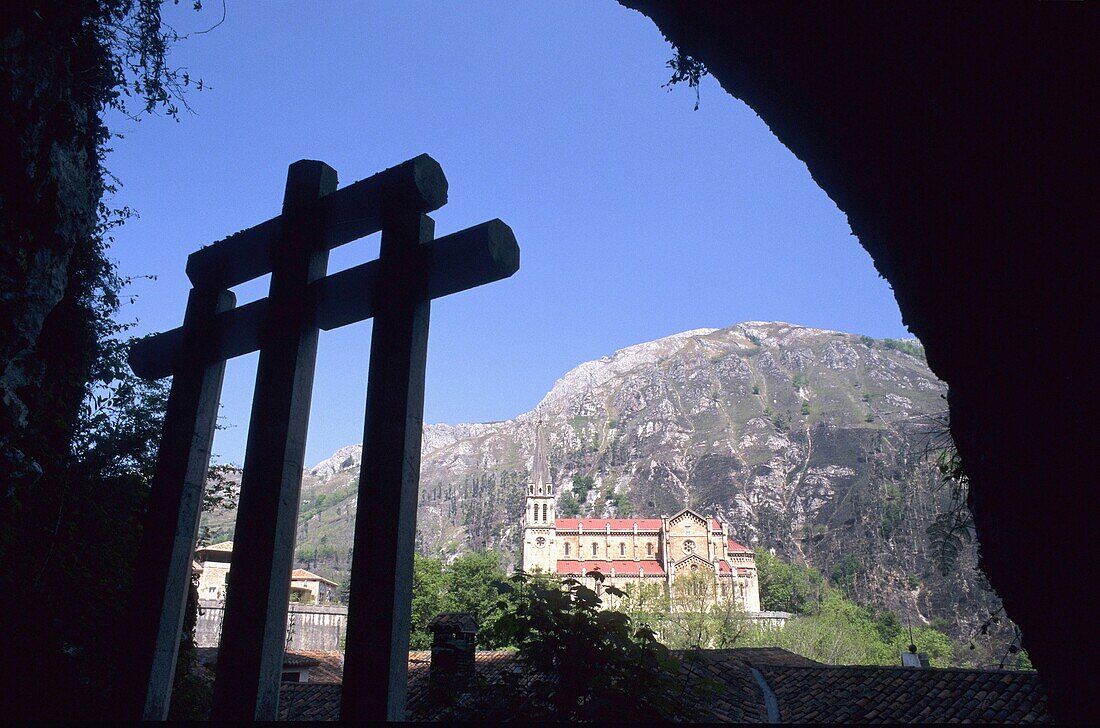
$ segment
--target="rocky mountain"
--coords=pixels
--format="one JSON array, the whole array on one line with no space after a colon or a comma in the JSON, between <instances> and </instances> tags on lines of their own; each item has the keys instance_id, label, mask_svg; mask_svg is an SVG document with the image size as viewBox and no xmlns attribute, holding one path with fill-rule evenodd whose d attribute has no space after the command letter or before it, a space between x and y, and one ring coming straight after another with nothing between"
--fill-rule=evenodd
<instances>
[{"instance_id":1,"label":"rocky mountain","mask_svg":"<svg viewBox=\"0 0 1100 728\"><path fill-rule=\"evenodd\" d=\"M722 329L698 329L622 349L611 356L579 365L559 380L534 410L503 422L424 427L417 542L420 552L449 558L466 549L495 548L516 562L524 494L538 423L547 431L552 476L559 488L559 514L660 516L688 507L725 516L740 540L816 567L846 587L859 601L887 606L920 621L938 619L960 635L987 614L997 599L981 586L973 550L963 554L956 574L942 578L933 567L926 528L949 501L928 450L942 441L945 386L928 370L919 342L885 340L782 323L748 322ZM338 579L346 575L357 499L355 491L361 447L347 446L305 473L298 540L298 562ZM210 520L211 528L224 531L226 514Z\"/></svg>"}]
</instances>

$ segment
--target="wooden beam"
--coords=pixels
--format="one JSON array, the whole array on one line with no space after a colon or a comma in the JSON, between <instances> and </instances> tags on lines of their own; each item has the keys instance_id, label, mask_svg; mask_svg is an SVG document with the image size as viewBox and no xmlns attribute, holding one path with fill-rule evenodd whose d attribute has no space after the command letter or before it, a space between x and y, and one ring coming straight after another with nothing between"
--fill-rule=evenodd
<instances>
[{"instance_id":1,"label":"wooden beam","mask_svg":"<svg viewBox=\"0 0 1100 728\"><path fill-rule=\"evenodd\" d=\"M405 707L413 557L420 468L425 371L430 304L423 266L425 243L431 239L434 226L428 217L410 210L383 228L377 308L373 323L361 468L359 482L341 704L341 721L368 722L403 720Z\"/></svg>"},{"instance_id":2,"label":"wooden beam","mask_svg":"<svg viewBox=\"0 0 1100 728\"><path fill-rule=\"evenodd\" d=\"M217 313L233 308L235 297L231 292L194 289L189 296L181 336L187 356L176 371L171 386L135 574L133 603L129 632L132 640L128 670L134 688L131 719L166 720L167 716L192 569L192 561L225 367L224 361L210 362L196 355L210 346L211 322Z\"/></svg>"},{"instance_id":3,"label":"wooden beam","mask_svg":"<svg viewBox=\"0 0 1100 728\"><path fill-rule=\"evenodd\" d=\"M519 268L519 248L512 230L500 220L493 220L438 239L426 245L427 289L429 298L437 298L512 276ZM379 261L373 261L329 276L309 285L309 299L316 307L315 322L320 329L329 330L372 317L376 310L376 294L379 272ZM262 299L217 316L213 323L212 343L206 353L210 361L224 360L259 350L263 331L270 317L270 305L267 299ZM182 327L139 340L131 348L129 362L134 372L147 379L156 379L172 375L185 350Z\"/></svg>"},{"instance_id":4,"label":"wooden beam","mask_svg":"<svg viewBox=\"0 0 1100 728\"><path fill-rule=\"evenodd\" d=\"M283 228L275 245L269 297L270 317L279 323L263 330L234 536L234 544L219 653L212 718L221 721L276 720L297 518L318 337L318 331L308 306L304 306L311 283L325 276L328 250L319 244L319 198L336 187L336 171L321 162L302 160L290 166L283 209Z\"/></svg>"},{"instance_id":5,"label":"wooden beam","mask_svg":"<svg viewBox=\"0 0 1100 728\"><path fill-rule=\"evenodd\" d=\"M425 213L441 208L447 202L447 180L439 164L428 155L424 154L341 189L327 192L320 202L315 223L321 232L313 244L328 250L381 230L384 199ZM189 256L186 269L188 276L194 285L228 288L271 272L274 264L273 253L283 222L279 216L202 248Z\"/></svg>"}]
</instances>

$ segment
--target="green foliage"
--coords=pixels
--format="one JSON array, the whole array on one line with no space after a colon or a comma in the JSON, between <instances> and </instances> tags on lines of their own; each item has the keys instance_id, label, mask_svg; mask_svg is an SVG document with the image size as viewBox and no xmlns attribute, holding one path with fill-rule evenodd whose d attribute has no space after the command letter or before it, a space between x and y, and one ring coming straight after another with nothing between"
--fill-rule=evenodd
<instances>
[{"instance_id":1,"label":"green foliage","mask_svg":"<svg viewBox=\"0 0 1100 728\"><path fill-rule=\"evenodd\" d=\"M578 474L573 476L572 481L572 490L574 495L578 502L584 503L589 492L595 485L593 476L582 476Z\"/></svg>"},{"instance_id":2,"label":"green foliage","mask_svg":"<svg viewBox=\"0 0 1100 728\"><path fill-rule=\"evenodd\" d=\"M358 480L337 488L328 494L318 494L308 505L300 508L299 521L307 521L325 508L333 508L344 501L358 494Z\"/></svg>"},{"instance_id":3,"label":"green foliage","mask_svg":"<svg viewBox=\"0 0 1100 728\"><path fill-rule=\"evenodd\" d=\"M806 375L802 373L797 373L792 378L791 383L794 390L799 390L808 385L808 379Z\"/></svg>"},{"instance_id":4,"label":"green foliage","mask_svg":"<svg viewBox=\"0 0 1100 728\"><path fill-rule=\"evenodd\" d=\"M671 69L673 73L669 81L661 87L670 90L675 85L686 81L690 88L694 89L696 98L694 110L698 110L700 98L699 91L700 79L710 73L703 62L677 49L677 55L666 63L667 67Z\"/></svg>"},{"instance_id":5,"label":"green foliage","mask_svg":"<svg viewBox=\"0 0 1100 728\"><path fill-rule=\"evenodd\" d=\"M874 348L875 344L875 339L869 336L863 335L859 337L861 343L865 346L869 348Z\"/></svg>"},{"instance_id":6,"label":"green foliage","mask_svg":"<svg viewBox=\"0 0 1100 728\"><path fill-rule=\"evenodd\" d=\"M438 559L425 557L414 553L414 562L411 613L410 649L428 649L432 641L432 635L427 629L428 622L439 613L446 610L442 609L445 584L442 562Z\"/></svg>"},{"instance_id":7,"label":"green foliage","mask_svg":"<svg viewBox=\"0 0 1100 728\"><path fill-rule=\"evenodd\" d=\"M865 422L870 423L874 422L876 418L874 414L872 413L868 413L865 418Z\"/></svg>"},{"instance_id":8,"label":"green foliage","mask_svg":"<svg viewBox=\"0 0 1100 728\"><path fill-rule=\"evenodd\" d=\"M478 639L479 645L487 649L509 646L509 638L498 629L497 624L508 605L500 599L499 587L507 578L502 566L500 555L492 551L471 551L460 556L443 571L443 588L440 611L447 612L465 612L473 615L480 625Z\"/></svg>"},{"instance_id":9,"label":"green foliage","mask_svg":"<svg viewBox=\"0 0 1100 728\"><path fill-rule=\"evenodd\" d=\"M676 609L672 611L670 601L661 585L649 584L633 584L626 588L626 596L619 601L619 608L630 615L634 622L650 626L665 645L672 649L723 649L737 646L743 635L753 627L749 618L732 597L715 599L712 573L700 573L678 577L674 585Z\"/></svg>"},{"instance_id":10,"label":"green foliage","mask_svg":"<svg viewBox=\"0 0 1100 728\"><path fill-rule=\"evenodd\" d=\"M827 586L823 577L816 569L788 563L773 555L766 549L759 549L756 553L756 562L761 595L761 609L768 611L785 611L795 613L812 613L816 611L827 590Z\"/></svg>"},{"instance_id":11,"label":"green foliage","mask_svg":"<svg viewBox=\"0 0 1100 728\"><path fill-rule=\"evenodd\" d=\"M967 505L968 480L963 470L961 459L952 443L937 455L937 465L941 475L939 488L949 488L950 505L946 511L938 514L926 531L933 548L933 559L941 574L946 575L952 571L963 548L974 539L974 528L973 516Z\"/></svg>"},{"instance_id":12,"label":"green foliage","mask_svg":"<svg viewBox=\"0 0 1100 728\"><path fill-rule=\"evenodd\" d=\"M233 466L226 464L215 464L209 468L203 494L203 511L208 512L219 510L231 510L236 508L239 495L239 484L230 476L236 472Z\"/></svg>"},{"instance_id":13,"label":"green foliage","mask_svg":"<svg viewBox=\"0 0 1100 728\"><path fill-rule=\"evenodd\" d=\"M571 518L578 517L581 513L581 505L573 494L574 493L566 492L559 497L557 504L557 513L560 517L567 518Z\"/></svg>"},{"instance_id":14,"label":"green foliage","mask_svg":"<svg viewBox=\"0 0 1100 728\"><path fill-rule=\"evenodd\" d=\"M602 610L600 596L572 578L562 581L521 574L513 576L510 590L515 604L501 623L519 646L520 658L537 677L526 691L528 703L525 719L539 721L612 721L643 722L700 717L695 707L699 702L685 692L678 678L679 664L648 626L636 626L627 614ZM621 599L626 594L612 586L605 586L604 593Z\"/></svg>"},{"instance_id":15,"label":"green foliage","mask_svg":"<svg viewBox=\"0 0 1100 728\"><path fill-rule=\"evenodd\" d=\"M633 511L633 505L628 494L624 492L618 492L608 489L605 495L605 502L608 509L613 509L617 517L627 517L631 515Z\"/></svg>"},{"instance_id":16,"label":"green foliage","mask_svg":"<svg viewBox=\"0 0 1100 728\"><path fill-rule=\"evenodd\" d=\"M803 401L801 405L801 415L807 416L811 414L810 405L808 401Z\"/></svg>"},{"instance_id":17,"label":"green foliage","mask_svg":"<svg viewBox=\"0 0 1100 728\"><path fill-rule=\"evenodd\" d=\"M752 388L752 392L755 396L760 394L760 390L759 385L754 384Z\"/></svg>"},{"instance_id":18,"label":"green foliage","mask_svg":"<svg viewBox=\"0 0 1100 728\"><path fill-rule=\"evenodd\" d=\"M446 567L440 559L414 555L410 644L411 649L425 649L430 646L431 636L425 627L433 617L442 612L462 612L472 614L479 623L479 647L490 649L510 646L496 626L508 603L501 601L499 587L507 579L498 553L490 551L471 551L460 556Z\"/></svg>"},{"instance_id":19,"label":"green foliage","mask_svg":"<svg viewBox=\"0 0 1100 728\"><path fill-rule=\"evenodd\" d=\"M747 632L741 642L747 646L777 646L826 664L873 665L900 665L900 652L908 649L910 635L893 613L874 611L857 605L833 590L823 599L816 614L799 616L791 620L781 629L763 629ZM919 652L928 653L931 665L938 667L951 666L953 659L953 646L947 636L928 626L913 629L913 638Z\"/></svg>"},{"instance_id":20,"label":"green foliage","mask_svg":"<svg viewBox=\"0 0 1100 728\"><path fill-rule=\"evenodd\" d=\"M880 531L884 538L890 538L896 528L902 524L905 516L905 503L899 488L892 483L887 483L885 487L885 499L880 524Z\"/></svg>"},{"instance_id":21,"label":"green foliage","mask_svg":"<svg viewBox=\"0 0 1100 728\"><path fill-rule=\"evenodd\" d=\"M333 560L337 555L337 550L333 545L321 544L304 547L298 550L296 556L296 560L301 563L314 564L320 561Z\"/></svg>"},{"instance_id":22,"label":"green foliage","mask_svg":"<svg viewBox=\"0 0 1100 728\"><path fill-rule=\"evenodd\" d=\"M925 359L925 353L923 348L920 344L909 341L893 339L886 339L883 343L883 349L900 351L920 359Z\"/></svg>"},{"instance_id":23,"label":"green foliage","mask_svg":"<svg viewBox=\"0 0 1100 728\"><path fill-rule=\"evenodd\" d=\"M126 282L107 255L110 230L133 213L109 208L101 196L115 188L103 165L110 133L100 117L107 110L176 114L183 87L192 85L185 71L165 62L176 35L160 21L161 0L101 0L75 3L10 4L4 8L2 73L7 101L1 125L15 165L7 164L0 190L4 211L0 234L5 281L3 370L7 379L0 383L0 477L6 493L0 526L0 571L19 588L24 608L8 616L8 647L22 658L17 680L7 684L11 695L50 684L50 700L25 701L6 712L9 721L30 715L38 720L111 719L118 716L131 657L127 652L129 591L164 408L165 384L140 381L126 367L128 324L117 322ZM194 650L184 624L172 717L192 718Z\"/></svg>"},{"instance_id":24,"label":"green foliage","mask_svg":"<svg viewBox=\"0 0 1100 728\"><path fill-rule=\"evenodd\" d=\"M835 564L830 574L830 580L835 584L842 587L849 588L853 586L856 579L864 572L864 566L853 554L846 554L839 562Z\"/></svg>"}]
</instances>

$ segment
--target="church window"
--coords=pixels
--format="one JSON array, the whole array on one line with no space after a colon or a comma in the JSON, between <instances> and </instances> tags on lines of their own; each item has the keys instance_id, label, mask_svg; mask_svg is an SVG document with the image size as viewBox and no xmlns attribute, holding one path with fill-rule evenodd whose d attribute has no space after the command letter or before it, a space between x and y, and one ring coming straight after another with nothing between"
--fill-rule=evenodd
<instances>
[{"instance_id":1,"label":"church window","mask_svg":"<svg viewBox=\"0 0 1100 728\"><path fill-rule=\"evenodd\" d=\"M619 550L621 556L625 555L625 543L620 543L619 546L620 546Z\"/></svg>"},{"instance_id":2,"label":"church window","mask_svg":"<svg viewBox=\"0 0 1100 728\"><path fill-rule=\"evenodd\" d=\"M598 549L597 543L593 542L591 546L592 548L592 556L596 556L597 554L597 547Z\"/></svg>"},{"instance_id":3,"label":"church window","mask_svg":"<svg viewBox=\"0 0 1100 728\"><path fill-rule=\"evenodd\" d=\"M542 506L542 518L543 522L547 522L547 504L544 503Z\"/></svg>"},{"instance_id":4,"label":"church window","mask_svg":"<svg viewBox=\"0 0 1100 728\"><path fill-rule=\"evenodd\" d=\"M651 543L647 543L646 546L647 556L652 556L653 552L653 544Z\"/></svg>"},{"instance_id":5,"label":"church window","mask_svg":"<svg viewBox=\"0 0 1100 728\"><path fill-rule=\"evenodd\" d=\"M567 557L570 553L570 545L567 541L564 545L564 552Z\"/></svg>"}]
</instances>

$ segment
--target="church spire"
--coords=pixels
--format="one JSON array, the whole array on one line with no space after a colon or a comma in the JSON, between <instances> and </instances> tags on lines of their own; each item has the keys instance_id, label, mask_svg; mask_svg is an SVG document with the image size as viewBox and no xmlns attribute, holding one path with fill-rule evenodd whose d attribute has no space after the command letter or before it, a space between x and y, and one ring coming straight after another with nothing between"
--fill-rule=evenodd
<instances>
[{"instance_id":1,"label":"church spire","mask_svg":"<svg viewBox=\"0 0 1100 728\"><path fill-rule=\"evenodd\" d=\"M547 454L547 446L545 440L545 433L541 418L536 424L536 440L532 464L531 480L535 493L540 494L550 495L552 491L552 486Z\"/></svg>"}]
</instances>

